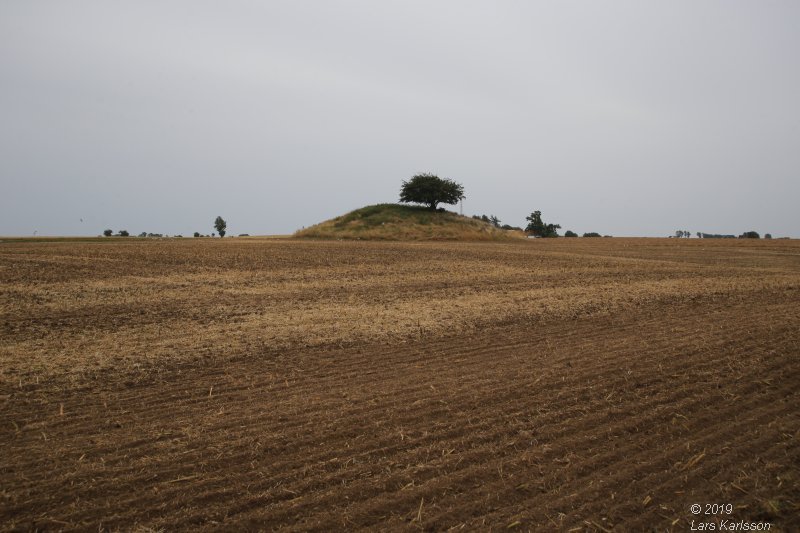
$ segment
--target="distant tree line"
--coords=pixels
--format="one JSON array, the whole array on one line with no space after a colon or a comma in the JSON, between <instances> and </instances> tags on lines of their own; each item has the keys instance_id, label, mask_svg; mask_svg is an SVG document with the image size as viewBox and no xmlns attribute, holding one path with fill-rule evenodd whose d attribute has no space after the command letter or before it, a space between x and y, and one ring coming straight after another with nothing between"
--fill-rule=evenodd
<instances>
[{"instance_id":1,"label":"distant tree line","mask_svg":"<svg viewBox=\"0 0 800 533\"><path fill-rule=\"evenodd\" d=\"M130 235L127 230L120 230L118 233L114 234L113 230L109 229L105 229L103 233L104 236L109 237L129 237ZM140 232L136 237L143 238L162 238L169 237L171 236L159 233ZM183 236L178 234L171 237L175 238L180 238Z\"/></svg>"},{"instance_id":2,"label":"distant tree line","mask_svg":"<svg viewBox=\"0 0 800 533\"><path fill-rule=\"evenodd\" d=\"M737 238L737 236L732 234L712 234L697 232L696 234L698 238L715 239L730 239ZM755 231L748 231L739 235L738 238L759 239L761 238L759 233ZM764 239L772 239L772 235L769 233L764 234ZM685 238L690 236L688 232L685 232ZM677 237L677 231L676 234Z\"/></svg>"},{"instance_id":3,"label":"distant tree line","mask_svg":"<svg viewBox=\"0 0 800 533\"><path fill-rule=\"evenodd\" d=\"M103 235L106 237L116 236L121 237L128 237L130 233L126 230L121 230L115 235L112 229L107 229L103 231Z\"/></svg>"},{"instance_id":4,"label":"distant tree line","mask_svg":"<svg viewBox=\"0 0 800 533\"><path fill-rule=\"evenodd\" d=\"M214 222L214 227L217 231L217 233L212 232L210 235L203 235L198 232L194 232L193 236L196 238L205 237L213 237L218 233L221 237L225 237L227 224L225 220L220 216L217 216ZM128 237L130 233L126 230L120 230L116 235L112 229L107 229L102 232L105 237L119 236L120 237ZM137 237L144 238L161 238L168 237L170 236L159 233L155 233L141 232ZM183 238L180 234L172 236L175 238ZM238 236L250 236L247 234L241 234Z\"/></svg>"},{"instance_id":5,"label":"distant tree line","mask_svg":"<svg viewBox=\"0 0 800 533\"><path fill-rule=\"evenodd\" d=\"M562 227L558 224L546 223L542 220L542 216L540 211L535 211L525 219L529 222L525 229L519 227L506 224L501 224L501 220L496 215L472 215L473 219L485 222L499 229L508 230L524 231L533 237L552 238L559 237L558 230ZM568 230L564 233L564 237L568 237L575 238L580 236L576 232ZM583 237L602 237L599 233L593 232L583 233Z\"/></svg>"},{"instance_id":6,"label":"distant tree line","mask_svg":"<svg viewBox=\"0 0 800 533\"><path fill-rule=\"evenodd\" d=\"M473 215L472 218L478 220L488 223L499 229L508 230L512 230L523 231L521 227L513 226L506 224L502 224L499 218L494 215Z\"/></svg>"}]
</instances>

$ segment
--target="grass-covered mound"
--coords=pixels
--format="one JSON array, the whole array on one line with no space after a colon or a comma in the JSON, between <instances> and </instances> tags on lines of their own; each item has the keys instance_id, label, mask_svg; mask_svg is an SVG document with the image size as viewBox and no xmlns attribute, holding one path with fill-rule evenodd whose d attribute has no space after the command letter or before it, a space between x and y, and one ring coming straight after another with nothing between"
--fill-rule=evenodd
<instances>
[{"instance_id":1,"label":"grass-covered mound","mask_svg":"<svg viewBox=\"0 0 800 533\"><path fill-rule=\"evenodd\" d=\"M361 208L346 214L299 231L294 236L305 238L337 239L388 240L458 240L479 241L508 240L524 238L524 233L517 231L499 229L488 223L443 210L433 211L427 208L394 204L379 204Z\"/></svg>"}]
</instances>

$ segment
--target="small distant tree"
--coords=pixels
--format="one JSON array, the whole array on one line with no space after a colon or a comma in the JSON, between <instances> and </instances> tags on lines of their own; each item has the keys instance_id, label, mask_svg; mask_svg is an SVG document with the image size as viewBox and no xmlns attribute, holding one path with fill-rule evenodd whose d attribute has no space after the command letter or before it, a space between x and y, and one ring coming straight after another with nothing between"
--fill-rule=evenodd
<instances>
[{"instance_id":1,"label":"small distant tree","mask_svg":"<svg viewBox=\"0 0 800 533\"><path fill-rule=\"evenodd\" d=\"M113 230L109 229L107 229L103 231L103 235L107 237L109 237L113 235Z\"/></svg>"},{"instance_id":2,"label":"small distant tree","mask_svg":"<svg viewBox=\"0 0 800 533\"><path fill-rule=\"evenodd\" d=\"M702 233L700 232L696 232L697 239L698 238L702 238Z\"/></svg>"},{"instance_id":3,"label":"small distant tree","mask_svg":"<svg viewBox=\"0 0 800 533\"><path fill-rule=\"evenodd\" d=\"M223 220L221 216L219 216L215 219L214 226L215 228L219 234L222 239L225 236L226 230L226 223L224 219Z\"/></svg>"},{"instance_id":4,"label":"small distant tree","mask_svg":"<svg viewBox=\"0 0 800 533\"><path fill-rule=\"evenodd\" d=\"M772 235L770 233L766 233L764 236L764 239L772 239Z\"/></svg>"},{"instance_id":5,"label":"small distant tree","mask_svg":"<svg viewBox=\"0 0 800 533\"><path fill-rule=\"evenodd\" d=\"M194 232L193 237L198 238L202 235L198 232Z\"/></svg>"},{"instance_id":6,"label":"small distant tree","mask_svg":"<svg viewBox=\"0 0 800 533\"><path fill-rule=\"evenodd\" d=\"M545 226L542 220L541 215L541 211L535 211L525 219L529 222L525 229L530 233L537 236L543 236L545 230Z\"/></svg>"},{"instance_id":7,"label":"small distant tree","mask_svg":"<svg viewBox=\"0 0 800 533\"><path fill-rule=\"evenodd\" d=\"M485 214L480 216L475 215L472 218L485 222L494 226L498 228L502 228L501 222L499 218L493 215L486 216Z\"/></svg>"},{"instance_id":8,"label":"small distant tree","mask_svg":"<svg viewBox=\"0 0 800 533\"><path fill-rule=\"evenodd\" d=\"M748 231L739 236L739 238L744 238L759 239L760 237L759 233L755 231Z\"/></svg>"},{"instance_id":9,"label":"small distant tree","mask_svg":"<svg viewBox=\"0 0 800 533\"><path fill-rule=\"evenodd\" d=\"M127 237L129 236L129 232L126 230L120 230L119 232L119 236L123 237Z\"/></svg>"},{"instance_id":10,"label":"small distant tree","mask_svg":"<svg viewBox=\"0 0 800 533\"><path fill-rule=\"evenodd\" d=\"M567 230L564 235L564 237L578 237L578 234L570 230Z\"/></svg>"},{"instance_id":11,"label":"small distant tree","mask_svg":"<svg viewBox=\"0 0 800 533\"><path fill-rule=\"evenodd\" d=\"M409 181L403 181L400 194L400 202L409 203L418 203L426 205L432 210L436 210L439 203L454 204L465 198L463 186L449 179L442 179L435 175L427 173L414 175Z\"/></svg>"},{"instance_id":12,"label":"small distant tree","mask_svg":"<svg viewBox=\"0 0 800 533\"><path fill-rule=\"evenodd\" d=\"M599 233L595 232L588 232L583 234L583 237L590 237L592 238L597 237L601 237L601 235Z\"/></svg>"}]
</instances>

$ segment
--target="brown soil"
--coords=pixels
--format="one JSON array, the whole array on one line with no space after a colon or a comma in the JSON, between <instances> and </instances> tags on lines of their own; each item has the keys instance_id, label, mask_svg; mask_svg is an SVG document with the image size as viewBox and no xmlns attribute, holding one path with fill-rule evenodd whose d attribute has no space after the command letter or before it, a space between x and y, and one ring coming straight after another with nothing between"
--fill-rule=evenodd
<instances>
[{"instance_id":1,"label":"brown soil","mask_svg":"<svg viewBox=\"0 0 800 533\"><path fill-rule=\"evenodd\" d=\"M515 244L396 244L276 241L75 243L0 243L0 529L9 530L357 530L464 530L688 531L693 521L769 521L773 531L795 531L800 518L800 245L794 241L744 243L635 239L564 240ZM731 515L694 516L689 509L692 504L733 504Z\"/></svg>"}]
</instances>

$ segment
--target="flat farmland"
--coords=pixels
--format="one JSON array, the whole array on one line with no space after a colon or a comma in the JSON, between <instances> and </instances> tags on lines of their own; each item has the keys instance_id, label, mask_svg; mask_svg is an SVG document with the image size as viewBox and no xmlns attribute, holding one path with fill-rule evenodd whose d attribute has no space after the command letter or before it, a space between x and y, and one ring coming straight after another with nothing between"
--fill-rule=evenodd
<instances>
[{"instance_id":1,"label":"flat farmland","mask_svg":"<svg viewBox=\"0 0 800 533\"><path fill-rule=\"evenodd\" d=\"M700 522L769 522L773 531L796 531L800 520L800 246L797 240L559 239L504 243L393 243L242 239L115 239L0 241L0 530L379 530L686 531ZM691 504L731 504L731 513L693 515Z\"/></svg>"}]
</instances>

